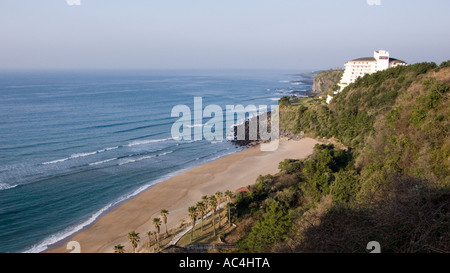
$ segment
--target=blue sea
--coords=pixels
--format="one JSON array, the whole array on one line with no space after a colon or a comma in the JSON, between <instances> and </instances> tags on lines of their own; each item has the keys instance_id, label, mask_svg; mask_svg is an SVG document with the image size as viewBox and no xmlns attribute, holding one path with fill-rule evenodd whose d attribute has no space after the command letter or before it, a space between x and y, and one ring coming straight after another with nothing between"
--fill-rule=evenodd
<instances>
[{"instance_id":1,"label":"blue sea","mask_svg":"<svg viewBox=\"0 0 450 273\"><path fill-rule=\"evenodd\" d=\"M171 127L178 118L171 116L172 108L177 105L188 105L193 112L194 97L203 97L203 107L214 104L226 109L226 105L276 105L279 98L285 95L303 96L312 85L296 71L165 71L16 71L0 72L0 252L42 252L52 245L87 227L110 209L156 184L183 171L241 150L229 141L198 141L176 140L171 137ZM231 134L230 128L224 128L224 134Z\"/></svg>"}]
</instances>

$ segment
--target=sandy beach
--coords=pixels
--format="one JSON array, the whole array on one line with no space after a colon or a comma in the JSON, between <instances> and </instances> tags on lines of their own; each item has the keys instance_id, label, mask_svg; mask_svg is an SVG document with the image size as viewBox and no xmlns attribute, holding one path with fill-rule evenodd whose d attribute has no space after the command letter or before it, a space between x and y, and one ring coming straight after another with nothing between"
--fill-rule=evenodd
<instances>
[{"instance_id":1,"label":"sandy beach","mask_svg":"<svg viewBox=\"0 0 450 273\"><path fill-rule=\"evenodd\" d=\"M313 152L313 148L318 143L315 139L306 138L298 141L290 140L281 140L279 148L273 152L262 152L258 145L243 151L191 169L160 183L125 202L103 216L91 226L72 236L68 241L76 241L80 243L82 253L108 253L113 252L113 247L118 244L124 245L127 252L131 252L131 248L126 235L133 230L141 234L141 241L145 242L146 232L154 230L152 219L160 216L161 209L169 210L168 223L168 229L179 227L182 220L188 221L187 208L197 203L205 195L211 195L218 191L224 192L228 190L235 191L242 187L254 184L258 176L278 173L278 164L285 159L298 159L305 158ZM64 244L45 251L60 253L69 252Z\"/></svg>"}]
</instances>

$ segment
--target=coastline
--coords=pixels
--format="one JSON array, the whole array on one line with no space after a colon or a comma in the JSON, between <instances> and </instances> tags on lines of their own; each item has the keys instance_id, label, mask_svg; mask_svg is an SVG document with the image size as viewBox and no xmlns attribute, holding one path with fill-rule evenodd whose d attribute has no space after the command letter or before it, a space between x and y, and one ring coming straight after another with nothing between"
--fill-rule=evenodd
<instances>
[{"instance_id":1,"label":"coastline","mask_svg":"<svg viewBox=\"0 0 450 273\"><path fill-rule=\"evenodd\" d=\"M315 145L320 142L310 138L305 138L297 141L282 139L278 150L271 152L261 152L259 145L193 168L176 175L153 186L141 192L132 198L125 201L103 215L92 224L62 241L62 242L75 241L80 243L82 253L111 253L115 245L120 244L124 245L128 253L131 249L126 235L133 230L141 234L141 244L145 241L146 233L154 230L152 219L158 217L161 209L169 210L167 229L177 228L183 220L189 221L187 214L187 208L197 203L203 195L211 195L218 191L224 192L228 190L235 191L239 188L253 184L258 176L278 173L278 163L287 158L294 159L305 158L311 154ZM43 253L68 253L66 246L60 242L50 247Z\"/></svg>"}]
</instances>

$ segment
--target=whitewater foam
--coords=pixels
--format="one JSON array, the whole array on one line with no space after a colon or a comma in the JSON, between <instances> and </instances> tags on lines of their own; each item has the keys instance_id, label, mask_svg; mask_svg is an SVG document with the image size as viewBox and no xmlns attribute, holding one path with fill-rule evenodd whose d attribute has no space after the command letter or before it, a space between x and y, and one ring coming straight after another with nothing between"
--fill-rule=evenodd
<instances>
[{"instance_id":1,"label":"whitewater foam","mask_svg":"<svg viewBox=\"0 0 450 273\"><path fill-rule=\"evenodd\" d=\"M114 146L116 147L112 147L103 149L97 151L97 153L101 153L103 152L115 150L119 148L119 146Z\"/></svg>"},{"instance_id":2,"label":"whitewater foam","mask_svg":"<svg viewBox=\"0 0 450 273\"><path fill-rule=\"evenodd\" d=\"M173 151L170 151L157 155L157 157L165 156L165 155L173 153Z\"/></svg>"},{"instance_id":3,"label":"whitewater foam","mask_svg":"<svg viewBox=\"0 0 450 273\"><path fill-rule=\"evenodd\" d=\"M41 163L44 165L49 165L58 163L66 161L70 159L71 158L63 158L65 159L60 159L52 161Z\"/></svg>"},{"instance_id":4,"label":"whitewater foam","mask_svg":"<svg viewBox=\"0 0 450 273\"><path fill-rule=\"evenodd\" d=\"M145 156L133 159L126 159L120 160L119 164L117 165L121 166L124 165L141 161L157 157L161 157L166 155L169 154L173 153L173 151L169 151L157 155L149 156Z\"/></svg>"},{"instance_id":5,"label":"whitewater foam","mask_svg":"<svg viewBox=\"0 0 450 273\"><path fill-rule=\"evenodd\" d=\"M120 166L131 163L138 162L143 160L150 159L155 157L157 156L143 156L145 157L141 157L136 159L129 159L121 160L118 165Z\"/></svg>"},{"instance_id":6,"label":"whitewater foam","mask_svg":"<svg viewBox=\"0 0 450 273\"><path fill-rule=\"evenodd\" d=\"M128 147L132 147L142 145L146 145L146 144L162 142L173 140L173 138L167 138L163 139L158 139L150 140L136 141L132 142L127 145Z\"/></svg>"},{"instance_id":7,"label":"whitewater foam","mask_svg":"<svg viewBox=\"0 0 450 273\"><path fill-rule=\"evenodd\" d=\"M105 206L98 211L93 214L85 221L80 224L71 226L67 228L62 231L50 236L39 243L23 251L23 253L39 253L44 251L48 249L48 247L69 237L80 231L86 227L94 223L99 217L110 209L131 198L136 196L142 192L157 184L166 180L191 168L185 168L183 169L164 176L158 179L140 187L129 194L123 196L119 198L115 201Z\"/></svg>"},{"instance_id":8,"label":"whitewater foam","mask_svg":"<svg viewBox=\"0 0 450 273\"><path fill-rule=\"evenodd\" d=\"M24 253L37 253L45 251L48 247L48 246L56 243L60 241L65 239L75 233L81 230L85 227L93 223L99 216L115 204L111 203L92 215L89 219L82 223L78 225L69 227L64 230L49 237L40 243L24 251Z\"/></svg>"},{"instance_id":9,"label":"whitewater foam","mask_svg":"<svg viewBox=\"0 0 450 273\"><path fill-rule=\"evenodd\" d=\"M65 158L47 162L42 163L42 165L48 165L60 163L68 160L80 158L90 156L101 153L114 150L119 148L119 146L114 146L116 147L111 147L98 150L93 152L81 153L72 154L70 157Z\"/></svg>"},{"instance_id":10,"label":"whitewater foam","mask_svg":"<svg viewBox=\"0 0 450 273\"><path fill-rule=\"evenodd\" d=\"M110 159L104 160L92 163L87 164L90 166L94 166L110 162L118 159L116 158L112 158Z\"/></svg>"},{"instance_id":11,"label":"whitewater foam","mask_svg":"<svg viewBox=\"0 0 450 273\"><path fill-rule=\"evenodd\" d=\"M12 185L5 183L0 183L0 190L6 190L14 188L18 186L18 184Z\"/></svg>"},{"instance_id":12,"label":"whitewater foam","mask_svg":"<svg viewBox=\"0 0 450 273\"><path fill-rule=\"evenodd\" d=\"M84 153L82 153L72 154L69 159L75 159L77 158L89 156L97 154L97 151L94 152Z\"/></svg>"}]
</instances>

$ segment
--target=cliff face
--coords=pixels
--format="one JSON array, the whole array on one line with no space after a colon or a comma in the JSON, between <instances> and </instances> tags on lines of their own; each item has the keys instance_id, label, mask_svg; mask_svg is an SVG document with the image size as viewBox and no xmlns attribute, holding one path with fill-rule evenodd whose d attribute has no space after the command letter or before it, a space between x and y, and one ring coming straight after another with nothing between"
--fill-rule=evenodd
<instances>
[{"instance_id":1,"label":"cliff face","mask_svg":"<svg viewBox=\"0 0 450 273\"><path fill-rule=\"evenodd\" d=\"M314 78L313 88L313 92L317 92L320 93L332 91L333 86L335 86L341 79L344 72L344 70L331 70L327 71L324 71L317 74Z\"/></svg>"}]
</instances>

